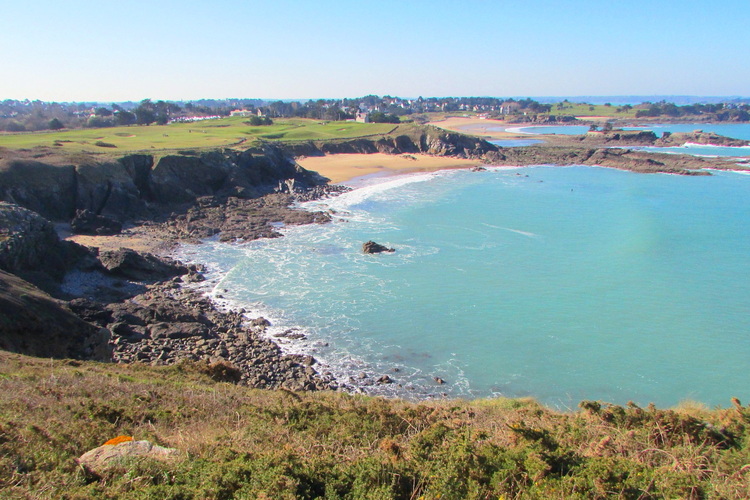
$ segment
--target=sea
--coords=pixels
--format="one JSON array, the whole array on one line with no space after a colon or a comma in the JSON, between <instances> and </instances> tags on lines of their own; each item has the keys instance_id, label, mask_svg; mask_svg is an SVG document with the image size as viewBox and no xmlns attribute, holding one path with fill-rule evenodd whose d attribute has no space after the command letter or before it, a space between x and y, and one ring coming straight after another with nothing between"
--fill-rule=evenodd
<instances>
[{"instance_id":1,"label":"sea","mask_svg":"<svg viewBox=\"0 0 750 500\"><path fill-rule=\"evenodd\" d=\"M691 132L699 130L738 139L750 140L750 123L697 123L695 124L656 124L628 127L623 127L624 130L645 130L652 131L660 138L664 132ZM742 147L725 147L714 145L693 144L689 143L683 146L675 147L651 147L647 146L635 147L628 147L628 149L674 154L687 154L708 157L750 157L750 146ZM532 135L546 134L575 135L585 134L589 131L589 126L577 126L540 126L518 127L511 128L501 127L497 129ZM513 140L506 140L505 145L502 140L492 142L502 146L509 147L531 145L527 143L515 144ZM534 140L530 139L526 142Z\"/></svg>"},{"instance_id":2,"label":"sea","mask_svg":"<svg viewBox=\"0 0 750 500\"><path fill-rule=\"evenodd\" d=\"M314 355L320 371L330 371L348 390L409 399L511 397L531 397L558 409L574 409L581 400L671 407L690 400L713 406L729 406L732 397L750 401L750 174L719 170L708 176L645 175L592 166L489 167L484 171L456 170L357 180L352 191L329 199L301 204L302 209L329 211L335 219L330 224L280 227L284 237L229 244L212 239L178 249L178 259L207 264L206 293L225 306L246 309L249 317L265 316L272 324L267 333L288 352ZM394 253L362 254L362 244L370 239L395 249ZM392 383L377 382L385 374Z\"/></svg>"}]
</instances>

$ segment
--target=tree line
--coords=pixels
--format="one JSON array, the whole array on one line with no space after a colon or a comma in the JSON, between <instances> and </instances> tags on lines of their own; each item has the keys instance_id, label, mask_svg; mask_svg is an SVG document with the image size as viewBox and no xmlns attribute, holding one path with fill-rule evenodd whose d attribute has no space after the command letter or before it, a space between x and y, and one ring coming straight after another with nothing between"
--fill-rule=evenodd
<instances>
[{"instance_id":1,"label":"tree line","mask_svg":"<svg viewBox=\"0 0 750 500\"><path fill-rule=\"evenodd\" d=\"M551 113L553 104L544 104L529 98L523 99L484 97L437 97L409 99L389 96L367 95L359 98L325 99L302 101L266 101L255 99L206 99L185 102L144 99L140 102L104 103L66 103L8 100L0 101L0 131L17 132L92 127L90 128L136 125L165 124L175 120L187 121L200 118L229 116L233 110L240 109L268 119L297 117L331 121L352 120L360 113L368 113L371 122L396 123L405 115L421 122L423 113L438 112L452 113L463 112L485 113L489 117L520 115L535 115ZM750 121L750 105L735 103L701 104L678 105L663 101L656 103L644 103L637 106L636 117L660 117L677 118L699 116L717 121ZM556 109L563 109L572 103L565 101L556 105ZM623 111L632 109L631 104L616 108Z\"/></svg>"}]
</instances>

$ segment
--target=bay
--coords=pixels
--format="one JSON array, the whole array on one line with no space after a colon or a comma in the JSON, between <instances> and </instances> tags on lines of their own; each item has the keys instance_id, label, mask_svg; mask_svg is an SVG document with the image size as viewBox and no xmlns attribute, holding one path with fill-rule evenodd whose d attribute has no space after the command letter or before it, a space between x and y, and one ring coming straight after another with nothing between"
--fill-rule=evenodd
<instances>
[{"instance_id":1,"label":"bay","mask_svg":"<svg viewBox=\"0 0 750 500\"><path fill-rule=\"evenodd\" d=\"M454 171L400 177L362 187L331 200L308 204L309 209L333 209L337 215L333 224L289 228L283 238L231 245L214 242L182 248L180 258L209 263L214 292L273 321L272 335L295 327L308 338L284 344L288 350L313 354L342 381L362 386L369 393L416 398L441 397L531 396L558 408L574 407L581 399L673 405L690 398L712 405L728 405L731 397L747 398L750 382L749 252L750 176L725 171L709 177L646 175L592 167L493 168L486 172ZM369 239L397 248L394 254L363 255L360 244ZM381 374L389 374L395 384L373 384Z\"/></svg>"}]
</instances>

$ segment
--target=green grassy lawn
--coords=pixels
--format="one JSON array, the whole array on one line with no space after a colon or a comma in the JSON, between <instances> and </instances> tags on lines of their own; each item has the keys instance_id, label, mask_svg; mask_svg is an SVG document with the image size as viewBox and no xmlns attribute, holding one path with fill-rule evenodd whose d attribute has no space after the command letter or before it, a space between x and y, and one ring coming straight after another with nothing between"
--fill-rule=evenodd
<instances>
[{"instance_id":1,"label":"green grassy lawn","mask_svg":"<svg viewBox=\"0 0 750 500\"><path fill-rule=\"evenodd\" d=\"M198 149L246 145L256 140L272 140L295 141L361 137L388 133L396 127L392 124L365 124L353 122L324 122L306 119L280 119L270 126L250 126L244 123L247 119L243 117L232 117L221 119L181 124L118 127L95 129L83 129L30 133L0 133L0 147L11 149L31 148L40 146L55 147L67 152L107 152L114 153L161 150Z\"/></svg>"},{"instance_id":2,"label":"green grassy lawn","mask_svg":"<svg viewBox=\"0 0 750 500\"><path fill-rule=\"evenodd\" d=\"M615 105L608 106L602 105L591 105L583 103L565 103L563 109L558 109L557 104L553 104L550 114L555 115L582 116L602 116L611 117L614 119L623 118L621 119L635 118L636 109L631 109L626 111L616 112L619 106Z\"/></svg>"}]
</instances>

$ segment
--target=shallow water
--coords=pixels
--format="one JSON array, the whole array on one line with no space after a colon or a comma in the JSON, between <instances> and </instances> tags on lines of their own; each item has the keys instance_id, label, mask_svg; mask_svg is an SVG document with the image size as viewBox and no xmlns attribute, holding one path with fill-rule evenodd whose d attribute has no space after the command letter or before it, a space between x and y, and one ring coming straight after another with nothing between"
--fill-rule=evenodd
<instances>
[{"instance_id":1,"label":"shallow water","mask_svg":"<svg viewBox=\"0 0 750 500\"><path fill-rule=\"evenodd\" d=\"M750 123L715 124L701 123L699 124L652 124L640 126L628 127L623 127L624 130L651 130L660 138L664 132L692 132L698 130L705 132L711 132L728 137L737 139L750 140ZM519 127L506 130L532 134L548 134L571 135L578 135L587 133L589 130L589 126L573 125L568 126L537 126Z\"/></svg>"},{"instance_id":2,"label":"shallow water","mask_svg":"<svg viewBox=\"0 0 750 500\"><path fill-rule=\"evenodd\" d=\"M290 228L284 238L233 245L214 243L182 248L180 257L210 263L217 292L254 312L272 318L275 332L298 326L309 338L286 348L314 354L343 381L362 372L374 377L387 372L399 385L371 386L369 392L427 397L446 393L452 397L533 396L552 406L573 407L582 399L674 405L685 399L696 399L711 405L728 405L730 396L748 399L750 346L750 281L750 232L746 231L750 207L750 176L722 172L710 177L646 175L592 167L535 167L520 169L492 169L486 172L452 171L394 178L309 207L336 209L337 221L327 225ZM394 254L362 255L361 244L370 239L397 248ZM434 377L445 379L446 385L437 385Z\"/></svg>"},{"instance_id":3,"label":"shallow water","mask_svg":"<svg viewBox=\"0 0 750 500\"><path fill-rule=\"evenodd\" d=\"M492 140L488 142L492 142L491 143L501 147L521 147L544 143L544 141L535 139L505 139L503 140Z\"/></svg>"}]
</instances>

